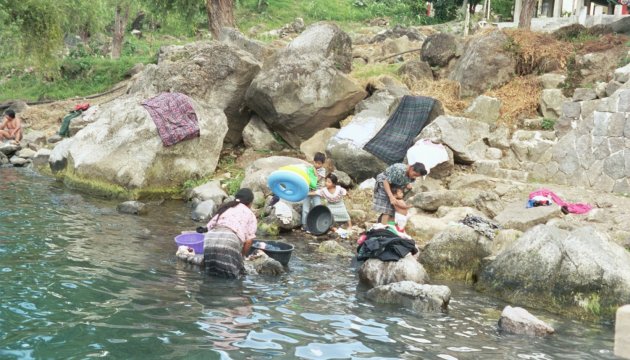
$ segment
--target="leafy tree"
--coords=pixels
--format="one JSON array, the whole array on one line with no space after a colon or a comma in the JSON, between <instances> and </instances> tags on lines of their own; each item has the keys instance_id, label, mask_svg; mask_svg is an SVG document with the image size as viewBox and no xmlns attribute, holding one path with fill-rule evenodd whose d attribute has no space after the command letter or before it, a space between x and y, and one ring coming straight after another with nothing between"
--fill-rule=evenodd
<instances>
[{"instance_id":1,"label":"leafy tree","mask_svg":"<svg viewBox=\"0 0 630 360\"><path fill-rule=\"evenodd\" d=\"M492 0L491 3L492 12L499 16L500 20L504 21L512 18L512 10L514 6L514 0Z\"/></svg>"},{"instance_id":2,"label":"leafy tree","mask_svg":"<svg viewBox=\"0 0 630 360\"><path fill-rule=\"evenodd\" d=\"M463 0L434 0L435 18L440 21L444 22L445 21L449 21L455 19L457 16L457 11L459 7L463 4Z\"/></svg>"},{"instance_id":3,"label":"leafy tree","mask_svg":"<svg viewBox=\"0 0 630 360\"><path fill-rule=\"evenodd\" d=\"M17 32L13 35L20 45L19 51L33 58L36 64L49 71L55 68L56 64L54 54L60 50L63 44L63 37L64 33L62 27L63 21L63 7L61 2L30 0L0 0L0 12L4 13L8 19L10 24Z\"/></svg>"}]
</instances>

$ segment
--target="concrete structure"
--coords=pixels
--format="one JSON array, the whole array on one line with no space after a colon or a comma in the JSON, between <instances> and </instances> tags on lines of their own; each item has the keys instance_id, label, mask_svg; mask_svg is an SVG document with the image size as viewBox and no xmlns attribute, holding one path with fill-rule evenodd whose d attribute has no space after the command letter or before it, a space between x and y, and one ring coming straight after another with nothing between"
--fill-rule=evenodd
<instances>
[{"instance_id":1,"label":"concrete structure","mask_svg":"<svg viewBox=\"0 0 630 360\"><path fill-rule=\"evenodd\" d=\"M615 338L614 347L614 355L622 358L630 359L630 305L626 305L619 308L616 313Z\"/></svg>"},{"instance_id":2,"label":"concrete structure","mask_svg":"<svg viewBox=\"0 0 630 360\"><path fill-rule=\"evenodd\" d=\"M627 6L609 4L604 0L543 0L538 2L538 7L531 23L531 29L537 31L546 31L550 32L571 24L578 23L587 27L591 27L595 25L608 24L618 20L623 16L627 16ZM523 0L515 0L513 22L506 22L497 24L499 28L506 28L517 27L522 7Z\"/></svg>"}]
</instances>

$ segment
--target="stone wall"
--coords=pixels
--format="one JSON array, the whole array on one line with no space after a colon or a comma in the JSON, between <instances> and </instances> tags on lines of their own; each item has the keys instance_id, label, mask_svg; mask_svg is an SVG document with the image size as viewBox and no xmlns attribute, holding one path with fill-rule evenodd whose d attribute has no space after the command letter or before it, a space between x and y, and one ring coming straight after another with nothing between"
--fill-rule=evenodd
<instances>
[{"instance_id":1,"label":"stone wall","mask_svg":"<svg viewBox=\"0 0 630 360\"><path fill-rule=\"evenodd\" d=\"M574 102L570 101L564 104L562 115L556 124L556 129L560 134L565 133L555 145L548 150L547 156L543 156L544 161L539 168L539 176L543 179L554 183L590 187L603 191L621 193L630 193L630 183L627 179L630 175L630 110L630 83L626 83L608 98L579 101Z\"/></svg>"}]
</instances>

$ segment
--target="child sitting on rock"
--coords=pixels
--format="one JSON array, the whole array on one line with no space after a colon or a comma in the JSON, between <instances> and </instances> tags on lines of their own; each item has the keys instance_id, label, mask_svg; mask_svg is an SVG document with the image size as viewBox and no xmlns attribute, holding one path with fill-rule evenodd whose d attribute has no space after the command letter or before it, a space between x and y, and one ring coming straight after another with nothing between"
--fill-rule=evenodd
<instances>
[{"instance_id":1,"label":"child sitting on rock","mask_svg":"<svg viewBox=\"0 0 630 360\"><path fill-rule=\"evenodd\" d=\"M330 210L336 223L346 222L349 230L352 226L351 219L342 198L347 194L347 190L338 185L338 177L332 173L326 176L325 187L309 193L309 195L318 195L325 199L327 203L327 206ZM335 231L334 227L332 231Z\"/></svg>"}]
</instances>

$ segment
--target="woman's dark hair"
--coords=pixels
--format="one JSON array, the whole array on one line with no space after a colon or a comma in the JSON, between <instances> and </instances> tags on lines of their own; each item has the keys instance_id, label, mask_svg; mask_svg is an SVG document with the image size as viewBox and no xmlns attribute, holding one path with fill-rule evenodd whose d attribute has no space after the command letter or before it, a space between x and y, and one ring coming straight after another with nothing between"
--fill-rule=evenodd
<instances>
[{"instance_id":1,"label":"woman's dark hair","mask_svg":"<svg viewBox=\"0 0 630 360\"><path fill-rule=\"evenodd\" d=\"M331 173L326 176L326 179L330 179L333 185L338 185L338 180L337 176L333 173Z\"/></svg>"},{"instance_id":2,"label":"woman's dark hair","mask_svg":"<svg viewBox=\"0 0 630 360\"><path fill-rule=\"evenodd\" d=\"M16 115L14 110L9 109L5 111L5 115L6 115L11 118L15 118Z\"/></svg>"},{"instance_id":3,"label":"woman's dark hair","mask_svg":"<svg viewBox=\"0 0 630 360\"><path fill-rule=\"evenodd\" d=\"M314 154L314 158L313 161L318 162L324 163L326 161L326 157L324 153L318 152Z\"/></svg>"},{"instance_id":4,"label":"woman's dark hair","mask_svg":"<svg viewBox=\"0 0 630 360\"><path fill-rule=\"evenodd\" d=\"M424 176L428 173L424 165L425 164L419 163L421 162L417 162L412 165L411 166L414 172L418 173L422 176Z\"/></svg>"},{"instance_id":5,"label":"woman's dark hair","mask_svg":"<svg viewBox=\"0 0 630 360\"><path fill-rule=\"evenodd\" d=\"M223 213L229 209L241 204L248 206L253 202L254 198L253 192L248 188L240 188L235 195L235 200L230 201L225 203L220 206L215 214L216 218L215 222L218 222L218 220Z\"/></svg>"}]
</instances>

